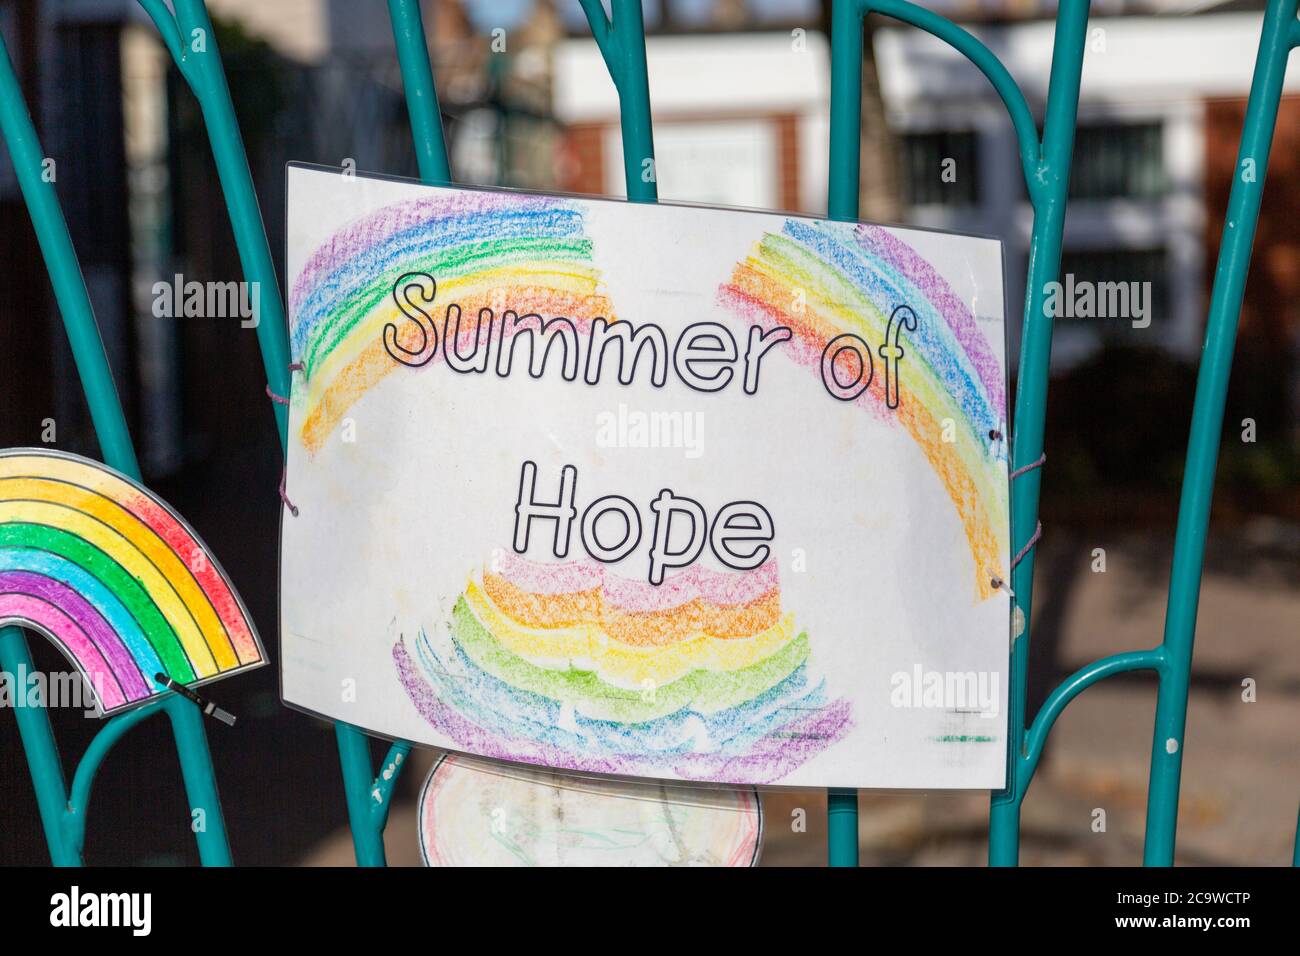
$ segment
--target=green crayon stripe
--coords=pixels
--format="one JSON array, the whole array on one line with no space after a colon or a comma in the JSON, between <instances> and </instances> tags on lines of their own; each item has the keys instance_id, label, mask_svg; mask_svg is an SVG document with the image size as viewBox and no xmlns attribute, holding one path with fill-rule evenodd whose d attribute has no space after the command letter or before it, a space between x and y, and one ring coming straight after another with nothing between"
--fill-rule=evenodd
<instances>
[{"instance_id":1,"label":"green crayon stripe","mask_svg":"<svg viewBox=\"0 0 1300 956\"><path fill-rule=\"evenodd\" d=\"M885 316L871 299L846 276L799 243L785 236L769 234L761 242L762 251L769 262L777 267L779 272L793 279L798 286L805 288L821 288L825 290L823 297L829 301L852 304L852 311L859 317L870 316L859 320L858 333L870 326L882 336L887 324ZM984 448L985 437L978 433L960 406L943 387L933 391L942 406L930 412L937 422L950 417L961 425L979 448ZM918 362L927 377L942 381L931 361L920 348L908 351L908 360Z\"/></svg>"},{"instance_id":2,"label":"green crayon stripe","mask_svg":"<svg viewBox=\"0 0 1300 956\"><path fill-rule=\"evenodd\" d=\"M809 656L809 640L804 632L763 660L736 671L718 672L696 669L650 692L617 687L602 680L594 671L570 667L564 670L540 668L503 647L475 616L463 597L458 600L452 615L455 641L478 667L512 686L556 700L580 705L584 716L621 723L638 723L653 720L686 708L702 713L717 712L751 701L790 675Z\"/></svg>"},{"instance_id":3,"label":"green crayon stripe","mask_svg":"<svg viewBox=\"0 0 1300 956\"><path fill-rule=\"evenodd\" d=\"M518 263L535 263L539 274L557 271L556 266L591 267L592 242L588 239L556 239L544 237L520 237L508 240L488 240L456 246L425 257L402 257L392 266L377 273L371 281L350 295L343 306L330 312L311 333L302 357L308 374L333 351L359 321L367 315L383 300L391 296L395 283L402 274L418 270L432 275L439 284L489 269Z\"/></svg>"},{"instance_id":4,"label":"green crayon stripe","mask_svg":"<svg viewBox=\"0 0 1300 956\"><path fill-rule=\"evenodd\" d=\"M192 681L196 676L177 635L141 584L114 560L96 546L66 531L45 525L22 523L0 524L0 547L31 548L56 554L77 565L103 583L123 604L139 626L172 678L182 682ZM154 675L145 675L150 682Z\"/></svg>"}]
</instances>

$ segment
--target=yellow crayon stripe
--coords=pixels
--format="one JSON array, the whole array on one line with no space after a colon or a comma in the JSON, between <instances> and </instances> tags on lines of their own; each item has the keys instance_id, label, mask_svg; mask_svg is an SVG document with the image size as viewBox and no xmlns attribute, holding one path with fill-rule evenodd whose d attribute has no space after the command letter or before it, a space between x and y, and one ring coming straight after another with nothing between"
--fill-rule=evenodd
<instances>
[{"instance_id":1,"label":"yellow crayon stripe","mask_svg":"<svg viewBox=\"0 0 1300 956\"><path fill-rule=\"evenodd\" d=\"M750 638L716 638L702 632L670 645L637 647L609 638L598 624L583 624L559 628L539 629L520 624L501 611L473 580L469 582L464 596L476 618L490 631L494 638L513 653L540 667L554 669L577 668L594 670L608 683L635 688L648 681L660 687L694 670L726 672L748 667L771 656L795 636L793 614L785 614L776 624Z\"/></svg>"}]
</instances>

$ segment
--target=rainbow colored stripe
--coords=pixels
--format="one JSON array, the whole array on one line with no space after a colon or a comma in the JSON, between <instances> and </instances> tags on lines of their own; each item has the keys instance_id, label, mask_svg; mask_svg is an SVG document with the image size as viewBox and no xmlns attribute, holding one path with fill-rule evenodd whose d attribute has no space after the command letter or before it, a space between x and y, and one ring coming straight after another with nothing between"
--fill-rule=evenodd
<instances>
[{"instance_id":1,"label":"rainbow colored stripe","mask_svg":"<svg viewBox=\"0 0 1300 956\"><path fill-rule=\"evenodd\" d=\"M848 701L828 701L824 683L809 677L810 640L782 610L775 563L744 573L717 573L695 565L657 587L615 577L593 561L541 565L509 554L497 572L485 571L458 597L446 629L398 642L393 651L399 677L418 710L431 725L463 749L484 756L592 772L750 783L773 783L841 738L851 725Z\"/></svg>"},{"instance_id":2,"label":"rainbow colored stripe","mask_svg":"<svg viewBox=\"0 0 1300 956\"><path fill-rule=\"evenodd\" d=\"M193 532L165 503L117 472L87 459L43 450L17 449L0 452L0 623L14 623L40 631L52 639L87 678L105 715L137 705L165 692L154 677L161 671L180 684L195 684L265 664L265 654L246 611L217 562Z\"/></svg>"},{"instance_id":3,"label":"rainbow colored stripe","mask_svg":"<svg viewBox=\"0 0 1300 956\"><path fill-rule=\"evenodd\" d=\"M879 362L872 383L855 403L876 417L904 428L921 449L958 511L974 563L974 587L979 600L992 596L991 575L1005 576L1008 517L1005 444L991 439L991 430L1005 435L1006 399L1002 371L970 309L917 251L882 227L787 218L780 233L766 233L719 291L720 303L763 328L790 327L795 337L782 349L819 376L826 343L845 332L860 336L878 356L893 312L900 304L912 307L917 319L915 331L908 330L900 369L898 407L889 409ZM945 435L945 419L955 426Z\"/></svg>"},{"instance_id":4,"label":"rainbow colored stripe","mask_svg":"<svg viewBox=\"0 0 1300 956\"><path fill-rule=\"evenodd\" d=\"M417 329L397 308L392 296L395 283L406 272L423 272L435 277L438 293L431 309L440 340L439 359L443 354L443 316L449 303L459 304L465 317L459 342L466 351L472 344L476 325L470 319L489 307L498 318L504 310L569 318L582 334L596 317L616 321L592 261L592 241L584 235L584 212L579 204L563 198L461 190L388 206L341 230L313 254L295 282L290 299L291 350L295 361L303 364L305 373L296 380L293 398L301 410L300 440L310 452L318 449L351 405L399 364L384 350L384 326L395 325L401 345L414 348Z\"/></svg>"}]
</instances>

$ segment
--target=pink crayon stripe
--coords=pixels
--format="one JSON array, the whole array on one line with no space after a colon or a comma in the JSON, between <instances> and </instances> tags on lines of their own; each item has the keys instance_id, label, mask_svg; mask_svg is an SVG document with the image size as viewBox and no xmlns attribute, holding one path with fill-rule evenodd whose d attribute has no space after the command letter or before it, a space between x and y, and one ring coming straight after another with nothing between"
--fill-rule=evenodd
<instances>
[{"instance_id":1,"label":"pink crayon stripe","mask_svg":"<svg viewBox=\"0 0 1300 956\"><path fill-rule=\"evenodd\" d=\"M290 309L294 312L309 289L319 283L330 270L381 243L390 236L416 225L464 214L470 214L518 206L525 203L542 207L553 206L560 200L550 197L525 197L504 193L460 191L390 205L369 216L349 225L318 248L308 260L293 286L290 298Z\"/></svg>"},{"instance_id":2,"label":"pink crayon stripe","mask_svg":"<svg viewBox=\"0 0 1300 956\"><path fill-rule=\"evenodd\" d=\"M608 604L632 611L654 611L669 610L699 598L712 604L733 606L751 603L776 589L780 583L776 561L769 561L750 572L719 572L697 565L666 577L663 585L655 586L643 580L620 577L597 562L586 560L557 563L535 562L508 552L501 560L499 575L517 587L534 594L557 595L601 588L603 597Z\"/></svg>"},{"instance_id":3,"label":"pink crayon stripe","mask_svg":"<svg viewBox=\"0 0 1300 956\"><path fill-rule=\"evenodd\" d=\"M124 642L114 629L93 605L65 583L38 573L27 571L8 571L0 575L0 593L26 594L54 605L70 617L98 649L128 699L137 700L150 696L153 691L150 683L146 682Z\"/></svg>"},{"instance_id":4,"label":"pink crayon stripe","mask_svg":"<svg viewBox=\"0 0 1300 956\"><path fill-rule=\"evenodd\" d=\"M778 571L775 561L770 561L749 572L720 572L696 565L666 577L662 585L656 587L646 581L607 575L604 582L604 595L608 603L632 611L660 611L680 606L698 598L715 605L735 606L752 603L778 587Z\"/></svg>"},{"instance_id":5,"label":"pink crayon stripe","mask_svg":"<svg viewBox=\"0 0 1300 956\"><path fill-rule=\"evenodd\" d=\"M601 586L604 576L604 569L598 563L590 561L578 561L550 563L532 561L507 551L499 563L499 575L517 587L535 594L556 595L591 590Z\"/></svg>"},{"instance_id":6,"label":"pink crayon stripe","mask_svg":"<svg viewBox=\"0 0 1300 956\"><path fill-rule=\"evenodd\" d=\"M26 621L54 635L72 655L84 672L89 676L104 710L113 710L128 702L112 669L98 648L76 621L57 607L40 598L24 593L0 593L0 619Z\"/></svg>"}]
</instances>

